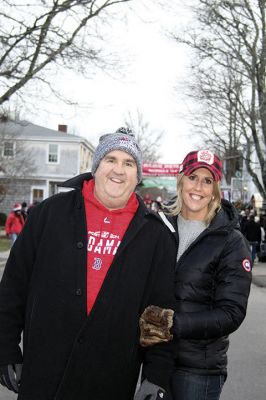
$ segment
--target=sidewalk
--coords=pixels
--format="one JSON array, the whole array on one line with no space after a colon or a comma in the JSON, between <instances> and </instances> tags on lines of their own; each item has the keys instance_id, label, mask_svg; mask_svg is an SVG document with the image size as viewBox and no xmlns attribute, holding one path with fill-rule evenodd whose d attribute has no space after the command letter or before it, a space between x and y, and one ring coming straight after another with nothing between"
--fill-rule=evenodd
<instances>
[{"instance_id":1,"label":"sidewalk","mask_svg":"<svg viewBox=\"0 0 266 400\"><path fill-rule=\"evenodd\" d=\"M266 262L256 262L253 268L252 273L252 282L257 286L262 287L266 287ZM0 278L1 278L5 264L9 254L9 250L4 252L0 252Z\"/></svg>"},{"instance_id":2,"label":"sidewalk","mask_svg":"<svg viewBox=\"0 0 266 400\"><path fill-rule=\"evenodd\" d=\"M0 267L1 269L4 268L6 261L9 255L9 252L11 251L8 250L4 252L0 252ZM2 272L1 270L1 274L2 276Z\"/></svg>"},{"instance_id":3,"label":"sidewalk","mask_svg":"<svg viewBox=\"0 0 266 400\"><path fill-rule=\"evenodd\" d=\"M266 262L255 262L252 272L252 282L257 286L262 287L266 287Z\"/></svg>"}]
</instances>

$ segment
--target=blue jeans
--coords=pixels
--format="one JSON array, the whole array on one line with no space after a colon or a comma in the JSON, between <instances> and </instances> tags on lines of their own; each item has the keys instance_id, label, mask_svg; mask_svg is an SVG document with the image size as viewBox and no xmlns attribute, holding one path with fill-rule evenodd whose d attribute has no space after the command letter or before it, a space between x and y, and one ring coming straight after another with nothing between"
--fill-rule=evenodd
<instances>
[{"instance_id":1,"label":"blue jeans","mask_svg":"<svg viewBox=\"0 0 266 400\"><path fill-rule=\"evenodd\" d=\"M257 241L250 241L249 243L251 250L252 262L252 266L253 266L255 258L256 258L257 249L258 245L259 242Z\"/></svg>"},{"instance_id":2,"label":"blue jeans","mask_svg":"<svg viewBox=\"0 0 266 400\"><path fill-rule=\"evenodd\" d=\"M172 384L173 400L218 400L220 396L225 379L225 375L201 375L193 374L189 372L175 371L175 372L172 378Z\"/></svg>"},{"instance_id":3,"label":"blue jeans","mask_svg":"<svg viewBox=\"0 0 266 400\"><path fill-rule=\"evenodd\" d=\"M15 233L11 233L10 236L11 241L11 245L13 245L16 240L18 236L19 235Z\"/></svg>"}]
</instances>

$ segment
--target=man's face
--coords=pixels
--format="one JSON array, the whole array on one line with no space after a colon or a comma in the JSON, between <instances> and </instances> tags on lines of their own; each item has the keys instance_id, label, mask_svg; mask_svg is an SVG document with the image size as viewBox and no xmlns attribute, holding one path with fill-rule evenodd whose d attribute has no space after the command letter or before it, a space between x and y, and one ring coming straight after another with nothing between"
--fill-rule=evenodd
<instances>
[{"instance_id":1,"label":"man's face","mask_svg":"<svg viewBox=\"0 0 266 400\"><path fill-rule=\"evenodd\" d=\"M95 183L94 196L109 210L122 208L126 205L138 182L137 177L137 166L133 157L124 151L116 150L107 154L101 161L95 173L94 180L95 178Z\"/></svg>"}]
</instances>

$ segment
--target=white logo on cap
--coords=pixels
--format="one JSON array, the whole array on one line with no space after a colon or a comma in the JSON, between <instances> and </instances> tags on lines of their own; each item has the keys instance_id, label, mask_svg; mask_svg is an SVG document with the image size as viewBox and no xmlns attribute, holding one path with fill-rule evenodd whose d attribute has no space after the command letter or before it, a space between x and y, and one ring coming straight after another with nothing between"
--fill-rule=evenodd
<instances>
[{"instance_id":1,"label":"white logo on cap","mask_svg":"<svg viewBox=\"0 0 266 400\"><path fill-rule=\"evenodd\" d=\"M197 156L198 162L202 162L206 163L210 165L212 165L214 161L214 154L208 150L200 150L199 152L198 150Z\"/></svg>"}]
</instances>

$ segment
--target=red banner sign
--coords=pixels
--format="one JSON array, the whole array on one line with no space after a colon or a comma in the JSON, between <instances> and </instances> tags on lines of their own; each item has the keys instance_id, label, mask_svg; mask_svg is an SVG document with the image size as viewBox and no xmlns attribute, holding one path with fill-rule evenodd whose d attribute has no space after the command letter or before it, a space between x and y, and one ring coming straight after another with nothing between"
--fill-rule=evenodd
<instances>
[{"instance_id":1,"label":"red banner sign","mask_svg":"<svg viewBox=\"0 0 266 400\"><path fill-rule=\"evenodd\" d=\"M156 164L144 163L142 169L143 176L176 176L178 173L180 164Z\"/></svg>"}]
</instances>

